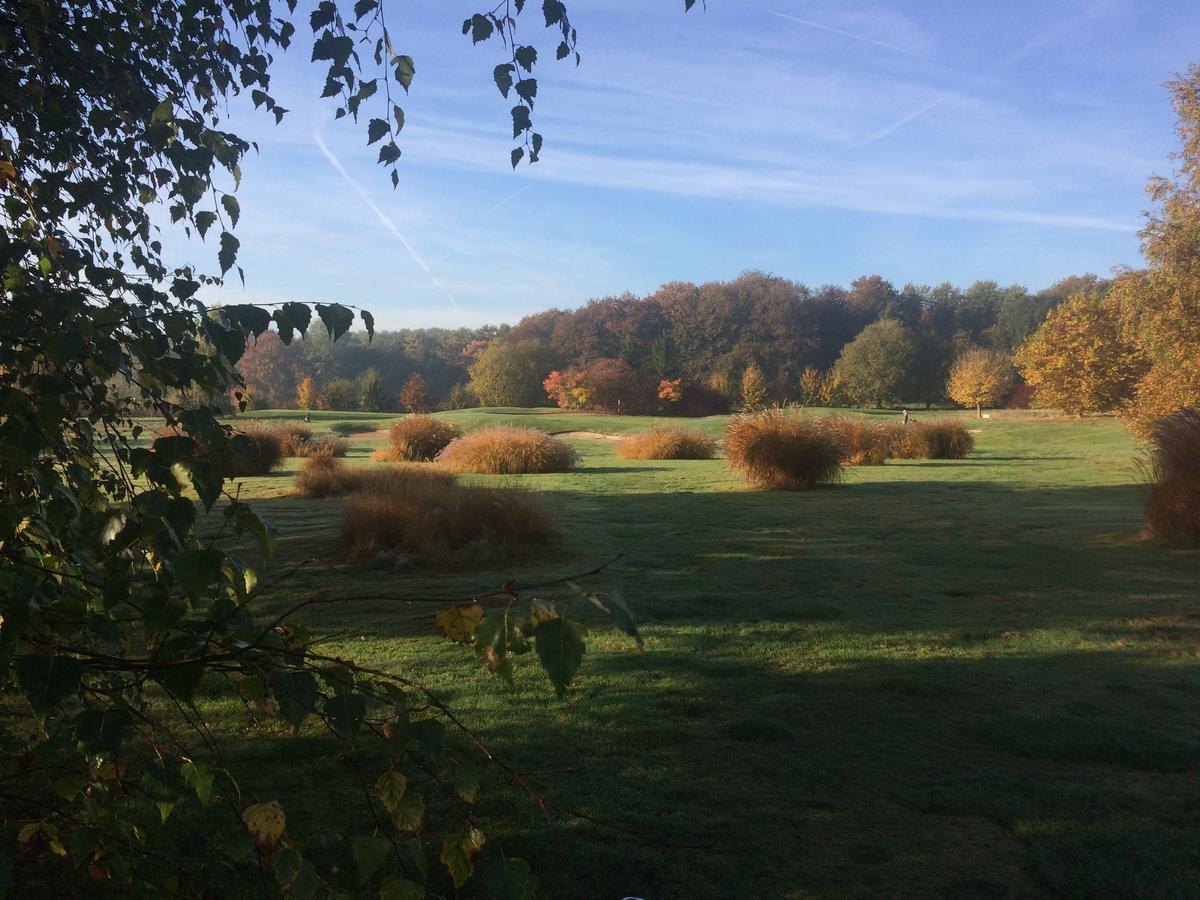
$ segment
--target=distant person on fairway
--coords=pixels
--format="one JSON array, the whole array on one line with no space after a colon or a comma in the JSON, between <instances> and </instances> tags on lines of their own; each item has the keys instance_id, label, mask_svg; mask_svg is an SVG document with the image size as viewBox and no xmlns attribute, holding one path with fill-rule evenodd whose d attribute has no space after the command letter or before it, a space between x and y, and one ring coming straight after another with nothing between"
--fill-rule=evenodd
<instances>
[{"instance_id":1,"label":"distant person on fairway","mask_svg":"<svg viewBox=\"0 0 1200 900\"><path fill-rule=\"evenodd\" d=\"M902 410L902 425L907 426L909 422L909 413L906 408Z\"/></svg>"}]
</instances>

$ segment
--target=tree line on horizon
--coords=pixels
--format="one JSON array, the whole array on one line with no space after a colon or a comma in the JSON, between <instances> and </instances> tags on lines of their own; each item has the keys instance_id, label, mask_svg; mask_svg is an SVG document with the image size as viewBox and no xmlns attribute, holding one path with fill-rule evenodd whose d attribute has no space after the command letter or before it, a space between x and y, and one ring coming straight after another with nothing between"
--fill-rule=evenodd
<instances>
[{"instance_id":1,"label":"tree line on horizon","mask_svg":"<svg viewBox=\"0 0 1200 900\"><path fill-rule=\"evenodd\" d=\"M270 331L249 348L239 365L256 408L319 408L389 412L485 406L562 406L616 411L706 414L736 405L793 402L820 405L940 404L948 401L947 384L956 361L975 349L1008 360L1054 309L1076 295L1103 297L1111 283L1092 274L1068 277L1041 291L981 280L964 289L945 283L933 287L909 284L899 289L879 275L859 277L847 288L828 285L815 289L779 276L749 270L729 282L671 282L642 298L631 294L595 299L576 309L551 309L524 317L515 326L379 331L370 342L353 333L334 343L318 333L287 347Z\"/></svg>"}]
</instances>

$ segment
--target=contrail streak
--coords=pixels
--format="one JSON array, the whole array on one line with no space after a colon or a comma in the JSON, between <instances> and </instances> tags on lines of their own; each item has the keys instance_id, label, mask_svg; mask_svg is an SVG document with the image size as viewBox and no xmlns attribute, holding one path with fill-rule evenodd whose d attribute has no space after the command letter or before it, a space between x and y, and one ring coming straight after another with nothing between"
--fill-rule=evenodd
<instances>
[{"instance_id":1,"label":"contrail streak","mask_svg":"<svg viewBox=\"0 0 1200 900\"><path fill-rule=\"evenodd\" d=\"M457 308L458 304L454 296L447 286L441 281L426 262L410 243L391 218L384 213L365 190L353 179L324 141L319 128L314 128L312 134L313 140L322 153L343 179L358 195L365 205L373 212L380 222L401 244L407 251L412 259L429 277L434 284L444 295L452 306Z\"/></svg>"},{"instance_id":2,"label":"contrail streak","mask_svg":"<svg viewBox=\"0 0 1200 900\"><path fill-rule=\"evenodd\" d=\"M873 39L868 37L839 29L806 19L768 9L769 14L823 31L867 43L880 47L913 56L922 56L913 50Z\"/></svg>"}]
</instances>

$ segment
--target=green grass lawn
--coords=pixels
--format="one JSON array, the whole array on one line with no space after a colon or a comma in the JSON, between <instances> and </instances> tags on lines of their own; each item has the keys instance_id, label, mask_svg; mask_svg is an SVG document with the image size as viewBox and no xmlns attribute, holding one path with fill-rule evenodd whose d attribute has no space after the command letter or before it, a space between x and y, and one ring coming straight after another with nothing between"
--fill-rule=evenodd
<instances>
[{"instance_id":1,"label":"green grass lawn","mask_svg":"<svg viewBox=\"0 0 1200 900\"><path fill-rule=\"evenodd\" d=\"M244 490L282 531L279 554L264 577L308 556L324 561L293 577L273 602L293 602L308 595L371 592L393 599L311 611L305 620L328 638L327 651L424 678L508 759L525 770L576 768L536 783L564 805L641 833L642 841L566 816L552 830L498 773L487 776L482 804L495 840L532 863L553 897L1062 896L1184 897L1200 891L1200 553L1167 549L1142 539L1134 444L1114 419L1055 424L1013 415L977 422L977 453L965 461L907 461L851 470L843 484L811 493L749 490L718 461L665 462L617 460L610 441L576 440L583 464L573 474L471 479L539 490L561 525L564 542L538 559L491 571L377 569L347 562L340 544L338 502L289 497L294 460L273 476L246 480ZM406 596L457 595L581 571L619 553L597 586L621 588L645 634L644 653L596 616L584 664L569 697L559 701L533 660L522 658L513 690L488 675L468 652L437 634L433 607L405 602ZM312 853L333 852L361 811L353 782L337 765L317 760L306 740L264 740L217 704L210 717L257 775L259 793L283 800L292 832ZM651 420L523 410L475 410L441 414L467 427L509 421L554 431L629 432ZM354 435L351 461L360 464L381 439ZM316 429L361 416L314 412ZM701 419L697 426L717 436L724 421Z\"/></svg>"}]
</instances>

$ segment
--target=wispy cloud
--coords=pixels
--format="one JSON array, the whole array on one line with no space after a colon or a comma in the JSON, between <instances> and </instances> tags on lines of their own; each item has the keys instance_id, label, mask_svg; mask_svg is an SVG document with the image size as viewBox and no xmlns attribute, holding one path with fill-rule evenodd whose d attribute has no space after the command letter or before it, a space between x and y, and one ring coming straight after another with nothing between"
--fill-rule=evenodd
<instances>
[{"instance_id":1,"label":"wispy cloud","mask_svg":"<svg viewBox=\"0 0 1200 900\"><path fill-rule=\"evenodd\" d=\"M435 273L429 265L400 230L391 217L384 213L369 194L349 173L324 141L320 128L316 127L312 132L313 141L325 158L372 212L386 229L397 239L420 269L426 273L431 281L453 307L458 305L454 295Z\"/></svg>"},{"instance_id":2,"label":"wispy cloud","mask_svg":"<svg viewBox=\"0 0 1200 900\"><path fill-rule=\"evenodd\" d=\"M772 10L767 10L768 14L829 33L901 53L919 57L924 55L906 47L878 40L862 34L855 33L804 18Z\"/></svg>"}]
</instances>

